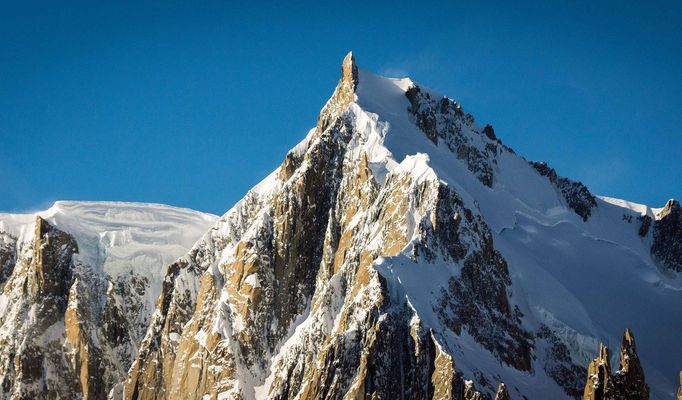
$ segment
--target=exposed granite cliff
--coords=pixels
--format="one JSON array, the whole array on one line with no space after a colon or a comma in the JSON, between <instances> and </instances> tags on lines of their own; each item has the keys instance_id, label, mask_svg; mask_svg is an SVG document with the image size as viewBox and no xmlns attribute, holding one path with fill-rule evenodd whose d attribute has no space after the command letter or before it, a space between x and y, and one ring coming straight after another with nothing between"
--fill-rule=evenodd
<instances>
[{"instance_id":1,"label":"exposed granite cliff","mask_svg":"<svg viewBox=\"0 0 682 400\"><path fill-rule=\"evenodd\" d=\"M504 383L500 383L495 397L495 400L511 400L510 396Z\"/></svg>"},{"instance_id":2,"label":"exposed granite cliff","mask_svg":"<svg viewBox=\"0 0 682 400\"><path fill-rule=\"evenodd\" d=\"M622 341L620 353L620 368L612 373L610 363L609 350L601 344L598 357L590 362L588 369L588 377L584 392L584 400L649 400L649 388L645 381L645 377L636 350L634 338L630 330L626 329Z\"/></svg>"},{"instance_id":3,"label":"exposed granite cliff","mask_svg":"<svg viewBox=\"0 0 682 400\"><path fill-rule=\"evenodd\" d=\"M74 239L66 233L52 227L43 218L37 217L35 224L35 237L31 247L25 248L23 254L19 255L5 284L0 295L9 303L0 317L2 324L2 335L0 339L0 376L2 376L2 393L4 397L23 398L38 398L50 393L63 397L73 397L81 393L79 385L76 381L77 376L62 356L63 337L51 335L51 327L63 324L63 318L67 308L72 277L72 256L79 251Z\"/></svg>"}]
</instances>

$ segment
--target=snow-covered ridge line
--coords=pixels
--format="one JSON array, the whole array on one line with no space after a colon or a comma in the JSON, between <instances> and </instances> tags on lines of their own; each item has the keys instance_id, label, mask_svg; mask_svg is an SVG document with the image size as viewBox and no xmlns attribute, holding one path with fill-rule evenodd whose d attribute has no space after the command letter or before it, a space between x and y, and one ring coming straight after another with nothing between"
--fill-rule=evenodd
<instances>
[{"instance_id":1,"label":"snow-covered ridge line","mask_svg":"<svg viewBox=\"0 0 682 400\"><path fill-rule=\"evenodd\" d=\"M34 235L34 225L36 216L40 216L54 226L74 236L79 246L78 260L113 277L132 271L151 278L152 282L158 282L163 276L165 267L190 248L217 218L217 216L189 209L153 203L100 201L57 201L49 209L30 213L0 213L0 230L9 234L16 238L19 244L32 242Z\"/></svg>"}]
</instances>

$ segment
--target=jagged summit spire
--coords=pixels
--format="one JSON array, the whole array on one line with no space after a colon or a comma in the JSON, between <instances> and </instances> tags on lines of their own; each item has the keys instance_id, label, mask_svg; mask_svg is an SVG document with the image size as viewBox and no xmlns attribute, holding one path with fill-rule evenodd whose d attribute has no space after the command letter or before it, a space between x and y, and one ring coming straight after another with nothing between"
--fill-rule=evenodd
<instances>
[{"instance_id":1,"label":"jagged summit spire","mask_svg":"<svg viewBox=\"0 0 682 400\"><path fill-rule=\"evenodd\" d=\"M680 205L679 201L675 199L669 199L659 213L659 217L664 217L672 213L677 212L682 208Z\"/></svg>"},{"instance_id":2,"label":"jagged summit spire","mask_svg":"<svg viewBox=\"0 0 682 400\"><path fill-rule=\"evenodd\" d=\"M622 343L622 348L626 348L631 349L636 352L636 347L635 343L634 336L630 328L626 328L626 329L623 336Z\"/></svg>"},{"instance_id":3,"label":"jagged summit spire","mask_svg":"<svg viewBox=\"0 0 682 400\"><path fill-rule=\"evenodd\" d=\"M344 58L342 64L342 75L340 83L347 82L351 84L355 87L357 85L358 75L358 70L354 55L351 50Z\"/></svg>"},{"instance_id":4,"label":"jagged summit spire","mask_svg":"<svg viewBox=\"0 0 682 400\"><path fill-rule=\"evenodd\" d=\"M588 377L583 396L584 400L610 400L623 399L644 400L649 399L649 388L645 381L645 377L637 354L634 336L631 330L627 328L624 333L620 351L620 368L612 375L609 363L610 355L606 346L600 344L599 356L588 365Z\"/></svg>"},{"instance_id":5,"label":"jagged summit spire","mask_svg":"<svg viewBox=\"0 0 682 400\"><path fill-rule=\"evenodd\" d=\"M508 392L504 383L500 383L497 390L495 398L495 400L510 400L510 396Z\"/></svg>"},{"instance_id":6,"label":"jagged summit spire","mask_svg":"<svg viewBox=\"0 0 682 400\"><path fill-rule=\"evenodd\" d=\"M352 50L343 59L341 71L341 77L337 86L332 96L322 110L318 118L317 127L319 131L324 131L330 124L334 120L356 99L356 91L358 83L358 70Z\"/></svg>"}]
</instances>

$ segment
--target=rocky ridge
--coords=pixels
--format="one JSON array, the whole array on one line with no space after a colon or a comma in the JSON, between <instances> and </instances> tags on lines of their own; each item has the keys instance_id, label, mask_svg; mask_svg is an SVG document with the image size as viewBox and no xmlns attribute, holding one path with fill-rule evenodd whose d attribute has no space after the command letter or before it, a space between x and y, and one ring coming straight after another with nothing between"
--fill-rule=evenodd
<instances>
[{"instance_id":1,"label":"rocky ridge","mask_svg":"<svg viewBox=\"0 0 682 400\"><path fill-rule=\"evenodd\" d=\"M555 170L543 162L530 162L531 166L537 170L541 175L547 177L560 191L568 206L572 209L585 221L591 216L593 208L597 206L596 198L589 191L585 185L580 182L576 182L558 175Z\"/></svg>"},{"instance_id":2,"label":"rocky ridge","mask_svg":"<svg viewBox=\"0 0 682 400\"><path fill-rule=\"evenodd\" d=\"M653 240L650 252L668 268L676 272L682 272L682 208L677 200L671 199L666 204L659 212L654 222L653 235Z\"/></svg>"},{"instance_id":3,"label":"rocky ridge","mask_svg":"<svg viewBox=\"0 0 682 400\"><path fill-rule=\"evenodd\" d=\"M386 173L383 182L377 178L365 146L369 138L357 128L359 116L351 112L359 73L351 54L343 62L341 81L305 142L288 154L279 170L251 192L223 218L167 276L161 305L123 388L124 398L161 399L179 395L186 398L216 397L227 398L304 398L377 397L448 398L464 397L465 385L449 353L443 346L442 333L426 328L408 301L400 301L386 277L370 266L387 257L401 257L406 246L411 248L408 259L426 261L444 258L470 266L470 277L451 280L452 300L438 312L452 329L468 328L505 362L513 363L520 369L530 369L529 334L519 327L519 315L508 302L505 287L509 282L505 262L494 249L488 228L476 212L466 208L460 198L429 171L416 175L426 160L416 157ZM486 337L482 332L499 328L518 333L510 339ZM485 305L479 314L461 320L461 310L474 310L476 301ZM487 272L479 275L473 265L486 266ZM511 351L525 355L518 359L510 356Z\"/></svg>"},{"instance_id":4,"label":"rocky ridge","mask_svg":"<svg viewBox=\"0 0 682 400\"><path fill-rule=\"evenodd\" d=\"M112 386L123 379L147 326L153 304L148 301L153 289L149 277L133 271L111 275L90 263L93 254L108 253L118 261L118 251L127 244L130 249L138 240L147 247L150 239L134 238L127 242L119 240L94 252L88 235L70 222L88 223L87 215L106 210L110 216L122 210L130 213L155 207L143 205L128 205L120 203L73 203L65 202L37 215L0 214L0 258L3 262L3 278L0 284L0 399L64 398L105 399ZM200 225L211 221L202 222L190 213L187 221L181 224L190 232L192 221ZM130 232L129 228L124 224L117 227L121 233ZM140 258L146 254L143 246L135 255ZM107 232L97 229L101 237L107 241ZM68 226L73 234L57 227ZM170 219L174 213L170 209L165 216ZM156 264L160 272L164 265ZM165 236L165 243L173 238Z\"/></svg>"}]
</instances>

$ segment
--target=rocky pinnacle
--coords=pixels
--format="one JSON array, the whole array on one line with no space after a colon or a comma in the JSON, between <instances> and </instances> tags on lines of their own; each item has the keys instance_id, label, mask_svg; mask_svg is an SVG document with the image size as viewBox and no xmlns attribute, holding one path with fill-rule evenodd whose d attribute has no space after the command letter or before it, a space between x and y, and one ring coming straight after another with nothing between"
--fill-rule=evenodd
<instances>
[{"instance_id":1,"label":"rocky pinnacle","mask_svg":"<svg viewBox=\"0 0 682 400\"><path fill-rule=\"evenodd\" d=\"M584 392L584 400L649 400L649 388L645 381L644 374L636 350L635 339L629 327L624 333L621 346L620 357L620 368L615 373L611 373L609 349L601 343L598 357L591 361L588 367L588 377Z\"/></svg>"}]
</instances>

